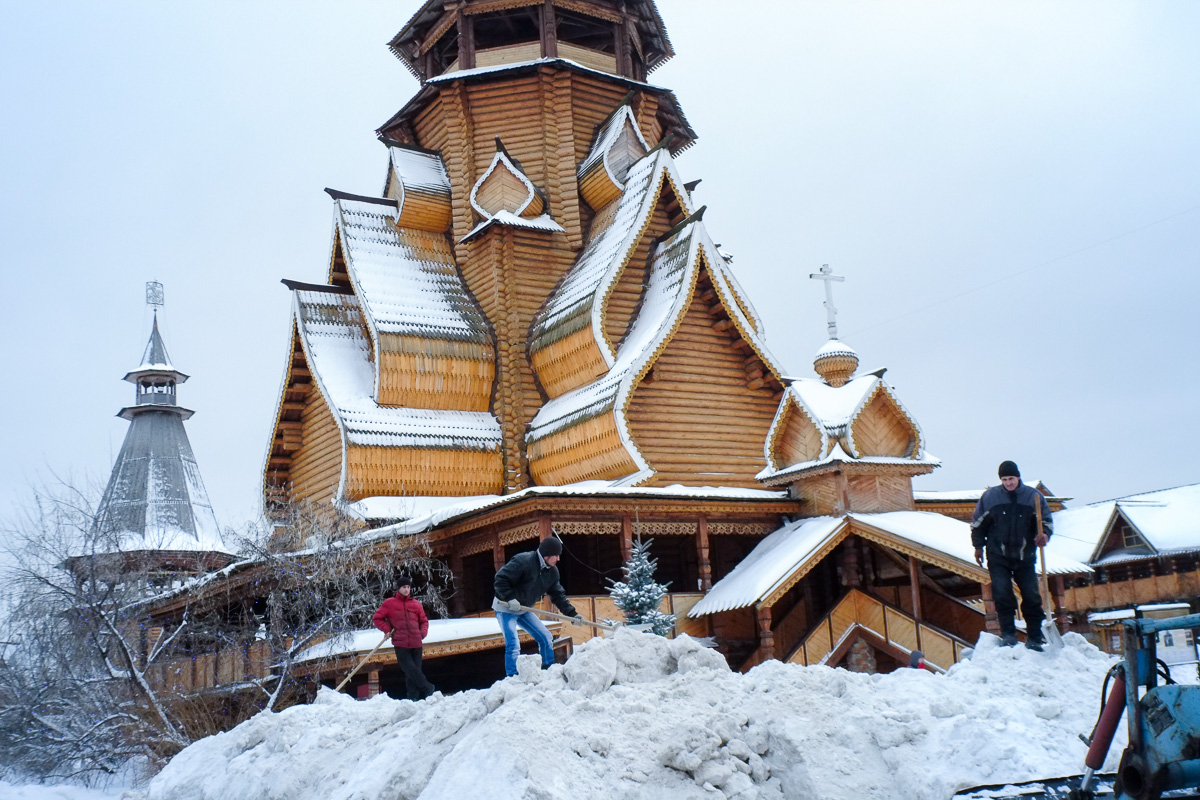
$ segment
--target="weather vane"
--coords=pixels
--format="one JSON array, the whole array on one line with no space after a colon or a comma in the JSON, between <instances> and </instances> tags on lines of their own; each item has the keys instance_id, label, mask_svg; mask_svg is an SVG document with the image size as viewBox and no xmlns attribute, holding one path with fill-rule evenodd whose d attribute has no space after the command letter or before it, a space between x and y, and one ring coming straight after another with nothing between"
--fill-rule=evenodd
<instances>
[{"instance_id":1,"label":"weather vane","mask_svg":"<svg viewBox=\"0 0 1200 800\"><path fill-rule=\"evenodd\" d=\"M155 312L165 304L163 286L160 282L154 281L146 282L145 291L146 303L154 308Z\"/></svg>"},{"instance_id":2,"label":"weather vane","mask_svg":"<svg viewBox=\"0 0 1200 800\"><path fill-rule=\"evenodd\" d=\"M827 326L831 340L837 338L836 314L837 310L833 302L832 289L832 282L844 282L845 277L832 275L832 270L828 264L823 264L819 273L809 275L810 279L816 279L824 281L825 287L826 299L823 304L827 310Z\"/></svg>"}]
</instances>

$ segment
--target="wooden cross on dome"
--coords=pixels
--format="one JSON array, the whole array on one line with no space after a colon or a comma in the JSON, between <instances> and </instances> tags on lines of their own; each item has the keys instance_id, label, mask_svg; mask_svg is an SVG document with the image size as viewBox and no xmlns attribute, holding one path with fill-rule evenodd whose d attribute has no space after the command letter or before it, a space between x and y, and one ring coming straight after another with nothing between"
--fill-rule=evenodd
<instances>
[{"instance_id":1,"label":"wooden cross on dome","mask_svg":"<svg viewBox=\"0 0 1200 800\"><path fill-rule=\"evenodd\" d=\"M845 277L832 275L832 270L828 264L823 264L819 274L810 274L810 279L816 279L824 281L825 287L826 299L823 304L827 310L827 328L831 339L837 339L836 315L837 310L833 302L832 289L832 281L844 282Z\"/></svg>"}]
</instances>

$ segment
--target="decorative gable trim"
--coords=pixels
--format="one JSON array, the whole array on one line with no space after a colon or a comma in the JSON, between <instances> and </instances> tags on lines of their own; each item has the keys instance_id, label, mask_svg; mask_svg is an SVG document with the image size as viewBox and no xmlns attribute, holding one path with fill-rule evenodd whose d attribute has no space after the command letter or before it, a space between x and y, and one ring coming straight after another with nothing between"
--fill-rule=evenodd
<instances>
[{"instance_id":1,"label":"decorative gable trim","mask_svg":"<svg viewBox=\"0 0 1200 800\"><path fill-rule=\"evenodd\" d=\"M489 166L473 186L470 194L469 201L472 208L484 218L491 218L501 211L507 211L517 216L530 218L539 216L544 209L544 203L536 188L519 167L510 158L497 139L497 150ZM498 187L496 183L506 181L513 182L524 189L525 194L514 203L497 202L489 195L499 188L502 196L504 192L502 186Z\"/></svg>"},{"instance_id":2,"label":"decorative gable trim","mask_svg":"<svg viewBox=\"0 0 1200 800\"><path fill-rule=\"evenodd\" d=\"M1144 556L1154 556L1159 552L1135 523L1125 514L1124 514L1118 502L1104 528L1104 532L1089 560L1089 564L1100 560L1110 553L1121 551L1138 552L1140 548L1144 548Z\"/></svg>"}]
</instances>

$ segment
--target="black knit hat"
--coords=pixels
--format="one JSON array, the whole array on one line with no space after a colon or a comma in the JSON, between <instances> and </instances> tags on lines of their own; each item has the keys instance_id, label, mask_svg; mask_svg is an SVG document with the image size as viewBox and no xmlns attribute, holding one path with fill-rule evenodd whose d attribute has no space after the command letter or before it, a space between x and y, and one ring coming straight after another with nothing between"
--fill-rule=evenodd
<instances>
[{"instance_id":1,"label":"black knit hat","mask_svg":"<svg viewBox=\"0 0 1200 800\"><path fill-rule=\"evenodd\" d=\"M1016 463L1010 460L1005 460L1000 465L998 471L998 475L1000 478L1009 477L1015 477L1020 478L1020 473Z\"/></svg>"},{"instance_id":2,"label":"black knit hat","mask_svg":"<svg viewBox=\"0 0 1200 800\"><path fill-rule=\"evenodd\" d=\"M401 586L412 586L412 580L410 576L406 575L401 575L396 579L395 584L397 592Z\"/></svg>"},{"instance_id":3,"label":"black knit hat","mask_svg":"<svg viewBox=\"0 0 1200 800\"><path fill-rule=\"evenodd\" d=\"M542 540L538 546L538 552L544 558L552 556L560 556L562 552L562 544L556 537L552 536Z\"/></svg>"}]
</instances>

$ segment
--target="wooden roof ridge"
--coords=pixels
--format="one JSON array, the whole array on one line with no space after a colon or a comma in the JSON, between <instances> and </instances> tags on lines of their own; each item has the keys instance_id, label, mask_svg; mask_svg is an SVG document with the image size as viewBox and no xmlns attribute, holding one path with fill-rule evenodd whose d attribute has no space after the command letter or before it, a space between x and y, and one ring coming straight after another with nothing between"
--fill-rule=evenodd
<instances>
[{"instance_id":1,"label":"wooden roof ridge","mask_svg":"<svg viewBox=\"0 0 1200 800\"><path fill-rule=\"evenodd\" d=\"M421 87L402 107L375 129L376 137L386 137L388 131L412 118L439 94L443 84L457 82L475 82L536 71L545 67L560 69L580 75L599 78L623 87L654 94L673 121L668 129L677 135L671 144L673 155L678 155L697 141L698 135L687 119L674 92L667 88L593 69L565 58L541 58L529 61L453 72L429 78Z\"/></svg>"},{"instance_id":2,"label":"wooden roof ridge","mask_svg":"<svg viewBox=\"0 0 1200 800\"><path fill-rule=\"evenodd\" d=\"M422 449L446 449L494 452L500 449L502 438L499 422L492 412L382 406L377 401L377 370L370 357L371 340L362 323L353 319L354 314L365 315L354 296L328 293L296 291L293 295L294 319L299 340L313 383L320 392L338 427L343 455L334 500L341 501L347 497L348 460L344 455L349 444ZM310 328L305 306L314 301L344 309L346 314L321 314L316 316L315 330ZM328 362L339 361L336 368L327 371Z\"/></svg>"},{"instance_id":3,"label":"wooden roof ridge","mask_svg":"<svg viewBox=\"0 0 1200 800\"><path fill-rule=\"evenodd\" d=\"M342 191L327 187L323 190L335 201L346 200L369 203L397 208L397 202L391 198L360 195Z\"/></svg>"},{"instance_id":4,"label":"wooden roof ridge","mask_svg":"<svg viewBox=\"0 0 1200 800\"><path fill-rule=\"evenodd\" d=\"M612 202L618 203L612 224L589 236L573 263L534 315L530 326L529 343L531 352L542 350L565 336L587 327L591 328L593 337L608 369L615 363L616 353L604 334L601 307L604 296L617 279L635 250L650 221L667 173L675 171L669 155L663 151L644 156L631 167L622 194ZM676 193L684 212L688 214L689 199Z\"/></svg>"},{"instance_id":5,"label":"wooden roof ridge","mask_svg":"<svg viewBox=\"0 0 1200 800\"><path fill-rule=\"evenodd\" d=\"M290 290L295 291L299 290L303 291L326 292L338 294L354 294L353 288L335 285L307 283L285 278L279 281Z\"/></svg>"}]
</instances>

